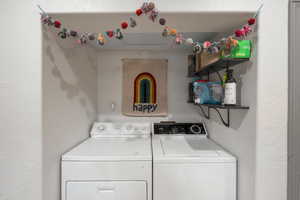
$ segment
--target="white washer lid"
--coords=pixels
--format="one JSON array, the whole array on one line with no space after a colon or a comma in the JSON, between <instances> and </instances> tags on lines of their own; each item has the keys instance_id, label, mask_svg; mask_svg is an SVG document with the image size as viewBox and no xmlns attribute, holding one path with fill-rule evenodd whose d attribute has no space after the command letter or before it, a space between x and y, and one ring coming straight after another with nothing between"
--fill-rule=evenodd
<instances>
[{"instance_id":1,"label":"white washer lid","mask_svg":"<svg viewBox=\"0 0 300 200\"><path fill-rule=\"evenodd\" d=\"M224 150L218 145L209 139L205 137L197 135L161 135L159 136L154 136L153 141L153 151L154 161L172 161L181 162L179 161L185 162L189 161L206 162L235 162L236 160L235 158Z\"/></svg>"},{"instance_id":2,"label":"white washer lid","mask_svg":"<svg viewBox=\"0 0 300 200\"><path fill-rule=\"evenodd\" d=\"M110 137L107 138L104 137L100 138L89 138L79 145L63 155L62 158L63 161L123 161L152 160L151 151L151 137L118 137L114 138Z\"/></svg>"}]
</instances>

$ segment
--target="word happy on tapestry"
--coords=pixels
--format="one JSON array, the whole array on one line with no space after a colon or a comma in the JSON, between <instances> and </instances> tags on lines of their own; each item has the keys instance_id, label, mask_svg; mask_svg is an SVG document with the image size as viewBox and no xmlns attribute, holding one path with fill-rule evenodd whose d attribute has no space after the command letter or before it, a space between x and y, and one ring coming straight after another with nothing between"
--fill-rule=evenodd
<instances>
[{"instance_id":1,"label":"word happy on tapestry","mask_svg":"<svg viewBox=\"0 0 300 200\"><path fill-rule=\"evenodd\" d=\"M123 85L122 114L129 116L167 116L167 71L168 61L165 59L123 59Z\"/></svg>"}]
</instances>

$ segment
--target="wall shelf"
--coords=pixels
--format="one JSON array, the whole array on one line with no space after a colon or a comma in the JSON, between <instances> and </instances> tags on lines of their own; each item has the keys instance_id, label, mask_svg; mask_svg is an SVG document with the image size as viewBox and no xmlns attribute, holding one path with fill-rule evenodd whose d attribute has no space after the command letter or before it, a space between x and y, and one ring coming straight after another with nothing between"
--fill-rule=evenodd
<instances>
[{"instance_id":1,"label":"wall shelf","mask_svg":"<svg viewBox=\"0 0 300 200\"><path fill-rule=\"evenodd\" d=\"M198 106L206 119L210 119L210 110L213 109L216 111L221 121L226 127L230 127L230 110L234 109L235 110L239 110L237 109L243 110L247 110L251 108L247 106L235 105L224 105L206 104L193 104L197 106ZM227 118L226 120L225 120L220 111L221 110L226 110ZM206 113L204 108L207 108L207 112ZM189 101L188 103L194 103L190 101Z\"/></svg>"},{"instance_id":2,"label":"wall shelf","mask_svg":"<svg viewBox=\"0 0 300 200\"><path fill-rule=\"evenodd\" d=\"M196 77L201 76L208 75L211 73L218 72L222 70L227 69L230 67L235 66L244 62L246 62L250 60L247 58L240 59L234 58L224 58L222 59L221 59L216 62L206 66L206 67L197 72L195 72L189 77Z\"/></svg>"}]
</instances>

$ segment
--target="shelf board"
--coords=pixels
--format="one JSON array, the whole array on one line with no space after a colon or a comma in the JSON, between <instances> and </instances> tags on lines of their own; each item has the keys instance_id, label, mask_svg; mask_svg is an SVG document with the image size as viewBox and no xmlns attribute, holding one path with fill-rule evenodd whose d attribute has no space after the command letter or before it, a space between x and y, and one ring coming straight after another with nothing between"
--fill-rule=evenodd
<instances>
[{"instance_id":1,"label":"shelf board","mask_svg":"<svg viewBox=\"0 0 300 200\"><path fill-rule=\"evenodd\" d=\"M190 77L195 77L199 76L208 75L208 73L212 73L220 71L226 69L228 67L230 67L235 66L244 62L249 61L249 58L238 59L236 58L223 58L218 61L207 66L200 71L199 72L195 72L193 76Z\"/></svg>"},{"instance_id":2,"label":"shelf board","mask_svg":"<svg viewBox=\"0 0 300 200\"><path fill-rule=\"evenodd\" d=\"M249 109L249 108L248 106L234 105L222 105L206 104L201 104L201 106L206 106L211 108L226 109Z\"/></svg>"},{"instance_id":3,"label":"shelf board","mask_svg":"<svg viewBox=\"0 0 300 200\"><path fill-rule=\"evenodd\" d=\"M211 108L226 109L250 109L250 107L249 106L235 105L226 105L210 104L194 104L198 106L203 106ZM189 101L187 102L189 103L193 103L195 102Z\"/></svg>"}]
</instances>

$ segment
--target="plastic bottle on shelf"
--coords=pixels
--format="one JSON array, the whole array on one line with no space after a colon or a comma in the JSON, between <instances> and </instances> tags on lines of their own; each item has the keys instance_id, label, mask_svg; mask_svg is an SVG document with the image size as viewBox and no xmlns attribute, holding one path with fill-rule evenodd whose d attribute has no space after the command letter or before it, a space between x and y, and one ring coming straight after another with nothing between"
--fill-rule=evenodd
<instances>
[{"instance_id":1,"label":"plastic bottle on shelf","mask_svg":"<svg viewBox=\"0 0 300 200\"><path fill-rule=\"evenodd\" d=\"M226 74L226 78L224 86L225 90L224 103L224 105L236 105L236 91L237 85L236 81L233 76L233 70L227 70Z\"/></svg>"}]
</instances>

